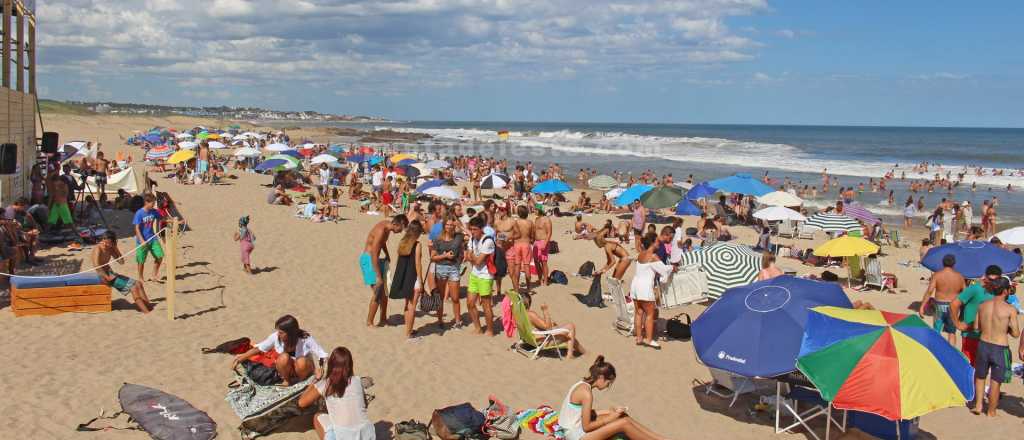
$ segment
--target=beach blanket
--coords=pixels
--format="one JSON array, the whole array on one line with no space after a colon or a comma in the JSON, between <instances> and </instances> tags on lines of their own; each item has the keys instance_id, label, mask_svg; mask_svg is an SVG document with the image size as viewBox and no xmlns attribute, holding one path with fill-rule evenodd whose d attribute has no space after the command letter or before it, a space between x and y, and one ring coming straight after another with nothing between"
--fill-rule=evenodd
<instances>
[{"instance_id":1,"label":"beach blanket","mask_svg":"<svg viewBox=\"0 0 1024 440\"><path fill-rule=\"evenodd\" d=\"M137 194L139 189L134 168L130 167L107 177L107 182L104 188L105 192L116 194L119 189L123 189L130 194ZM86 181L89 191L98 195L99 189L95 182L95 176L89 176Z\"/></svg>"},{"instance_id":2,"label":"beach blanket","mask_svg":"<svg viewBox=\"0 0 1024 440\"><path fill-rule=\"evenodd\" d=\"M522 428L541 435L558 440L565 440L563 429L558 425L558 412L546 405L539 406L541 407L522 410L516 413L516 417L517 421Z\"/></svg>"},{"instance_id":3,"label":"beach blanket","mask_svg":"<svg viewBox=\"0 0 1024 440\"><path fill-rule=\"evenodd\" d=\"M256 383L250 378L236 371L236 381L232 383L231 388L225 399L241 420L239 427L240 436L244 439L252 439L269 433L290 419L308 412L312 412L316 410L315 406L304 409L298 407L298 399L307 386L315 380L313 375L303 381L286 387L273 385L263 386Z\"/></svg>"}]
</instances>

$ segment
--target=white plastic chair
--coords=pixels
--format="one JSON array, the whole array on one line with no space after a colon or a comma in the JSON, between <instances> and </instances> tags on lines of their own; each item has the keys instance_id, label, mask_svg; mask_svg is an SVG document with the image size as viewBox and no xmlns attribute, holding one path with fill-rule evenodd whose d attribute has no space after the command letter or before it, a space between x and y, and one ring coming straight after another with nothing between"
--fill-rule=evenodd
<instances>
[{"instance_id":1,"label":"white plastic chair","mask_svg":"<svg viewBox=\"0 0 1024 440\"><path fill-rule=\"evenodd\" d=\"M690 265L682 266L663 283L661 308L668 309L689 304L703 303L710 299L707 274L698 263Z\"/></svg>"},{"instance_id":2,"label":"white plastic chair","mask_svg":"<svg viewBox=\"0 0 1024 440\"><path fill-rule=\"evenodd\" d=\"M826 424L824 440L829 440L832 426L834 425L842 432L846 432L847 411L843 410L841 422L833 417L831 404L821 398L817 390L785 384L790 390L784 398L782 393L783 381L776 381L775 430L776 434L787 432L794 428L800 426L816 440L823 440L808 424L812 420L821 416L825 416ZM794 421L789 426L781 427L781 416L793 417ZM804 402L806 409L801 410L800 402ZM787 414L781 414L784 408Z\"/></svg>"},{"instance_id":3,"label":"white plastic chair","mask_svg":"<svg viewBox=\"0 0 1024 440\"><path fill-rule=\"evenodd\" d=\"M780 238L794 238L796 234L792 222L788 220L783 220L778 223L777 236Z\"/></svg>"},{"instance_id":4,"label":"white plastic chair","mask_svg":"<svg viewBox=\"0 0 1024 440\"><path fill-rule=\"evenodd\" d=\"M613 326L618 333L628 335L634 335L634 317L635 307L632 302L627 303L626 300L622 282L611 277L607 277L608 292L610 293L616 310L616 317Z\"/></svg>"},{"instance_id":5,"label":"white plastic chair","mask_svg":"<svg viewBox=\"0 0 1024 440\"><path fill-rule=\"evenodd\" d=\"M730 399L729 407L733 406L741 395L746 394L753 393L759 390L770 389L770 381L742 376L724 370L708 367L712 377L712 382L707 384L704 392L709 395L712 394L723 398ZM720 391L717 388L728 390L727 392Z\"/></svg>"},{"instance_id":6,"label":"white plastic chair","mask_svg":"<svg viewBox=\"0 0 1024 440\"><path fill-rule=\"evenodd\" d=\"M801 224L799 227L798 235L797 238L802 239L814 239L815 228L811 228Z\"/></svg>"}]
</instances>

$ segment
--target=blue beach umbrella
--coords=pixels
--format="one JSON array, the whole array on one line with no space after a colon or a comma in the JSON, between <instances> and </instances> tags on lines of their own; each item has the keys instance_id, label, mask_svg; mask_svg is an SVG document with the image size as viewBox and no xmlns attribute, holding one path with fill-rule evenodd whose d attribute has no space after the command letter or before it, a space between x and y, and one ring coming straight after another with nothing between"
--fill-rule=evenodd
<instances>
[{"instance_id":1,"label":"blue beach umbrella","mask_svg":"<svg viewBox=\"0 0 1024 440\"><path fill-rule=\"evenodd\" d=\"M747 195L760 196L775 191L775 189L753 178L750 174L744 173L738 173L732 176L713 180L707 183L712 187L725 192Z\"/></svg>"},{"instance_id":2,"label":"blue beach umbrella","mask_svg":"<svg viewBox=\"0 0 1024 440\"><path fill-rule=\"evenodd\" d=\"M365 155L361 154L354 154L356 155L349 156L346 160L349 162L353 162L357 163L368 162L370 157L370 156Z\"/></svg>"},{"instance_id":3,"label":"blue beach umbrella","mask_svg":"<svg viewBox=\"0 0 1024 440\"><path fill-rule=\"evenodd\" d=\"M417 163L417 160L413 159L404 159L399 161L396 165L403 166L409 166L415 163Z\"/></svg>"},{"instance_id":4,"label":"blue beach umbrella","mask_svg":"<svg viewBox=\"0 0 1024 440\"><path fill-rule=\"evenodd\" d=\"M625 206L637 200L647 192L654 188L653 186L644 184L636 184L623 191L613 202L614 205L619 206Z\"/></svg>"},{"instance_id":5,"label":"blue beach umbrella","mask_svg":"<svg viewBox=\"0 0 1024 440\"><path fill-rule=\"evenodd\" d=\"M676 207L675 213L678 215L701 216L702 212L699 207L694 204L691 200L685 198L680 201Z\"/></svg>"},{"instance_id":6,"label":"blue beach umbrella","mask_svg":"<svg viewBox=\"0 0 1024 440\"><path fill-rule=\"evenodd\" d=\"M442 179L435 179L428 181L421 184L416 188L416 193L422 193L428 189L445 185L446 181Z\"/></svg>"},{"instance_id":7,"label":"blue beach umbrella","mask_svg":"<svg viewBox=\"0 0 1024 440\"><path fill-rule=\"evenodd\" d=\"M990 265L998 265L1004 273L1014 273L1021 269L1022 256L1006 250L985 241L975 241L971 240L951 243L930 249L922 259L921 264L933 272L943 269L942 260L945 255L954 255L956 259L954 269L966 278L981 278L985 273L985 269Z\"/></svg>"},{"instance_id":8,"label":"blue beach umbrella","mask_svg":"<svg viewBox=\"0 0 1024 440\"><path fill-rule=\"evenodd\" d=\"M689 190L685 196L685 199L691 200L695 200L711 196L715 194L718 190L710 185L706 182L702 182L697 185L693 187Z\"/></svg>"},{"instance_id":9,"label":"blue beach umbrella","mask_svg":"<svg viewBox=\"0 0 1024 440\"><path fill-rule=\"evenodd\" d=\"M290 156L300 160L304 159L303 158L299 152L295 150L285 150L287 151L282 151L278 154Z\"/></svg>"},{"instance_id":10,"label":"blue beach umbrella","mask_svg":"<svg viewBox=\"0 0 1024 440\"><path fill-rule=\"evenodd\" d=\"M785 275L744 286L729 289L694 321L692 327L693 344L699 358L705 365L747 377L773 377L796 370L796 364L810 308L825 305L851 308L852 304L838 284L803 279Z\"/></svg>"},{"instance_id":11,"label":"blue beach umbrella","mask_svg":"<svg viewBox=\"0 0 1024 440\"><path fill-rule=\"evenodd\" d=\"M536 194L550 194L570 192L572 189L569 185L562 181L556 179L552 179L541 182L533 188L532 192Z\"/></svg>"},{"instance_id":12,"label":"blue beach umbrella","mask_svg":"<svg viewBox=\"0 0 1024 440\"><path fill-rule=\"evenodd\" d=\"M344 147L340 145L330 145L332 146L328 147L328 152L334 154L341 154L345 152L345 147Z\"/></svg>"},{"instance_id":13,"label":"blue beach umbrella","mask_svg":"<svg viewBox=\"0 0 1024 440\"><path fill-rule=\"evenodd\" d=\"M370 165L376 165L383 162L384 158L380 156L370 156L367 161Z\"/></svg>"},{"instance_id":14,"label":"blue beach umbrella","mask_svg":"<svg viewBox=\"0 0 1024 440\"><path fill-rule=\"evenodd\" d=\"M160 135L156 134L149 134L145 136L144 135L143 139L148 142L155 144L163 142L162 141L162 139Z\"/></svg>"},{"instance_id":15,"label":"blue beach umbrella","mask_svg":"<svg viewBox=\"0 0 1024 440\"><path fill-rule=\"evenodd\" d=\"M276 168L286 166L288 165L288 161L281 159L270 159L272 160L267 160L257 165L254 169L258 171L263 171L272 170Z\"/></svg>"}]
</instances>

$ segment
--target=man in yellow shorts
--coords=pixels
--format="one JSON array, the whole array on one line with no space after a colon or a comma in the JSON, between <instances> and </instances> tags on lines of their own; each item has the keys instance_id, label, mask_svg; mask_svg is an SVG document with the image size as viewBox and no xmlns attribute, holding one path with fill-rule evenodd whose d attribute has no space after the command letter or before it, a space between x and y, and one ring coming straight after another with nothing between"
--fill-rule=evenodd
<instances>
[{"instance_id":1,"label":"man in yellow shorts","mask_svg":"<svg viewBox=\"0 0 1024 440\"><path fill-rule=\"evenodd\" d=\"M485 236L483 230L486 224L483 216L479 215L470 220L469 225L470 236L469 251L466 257L471 267L468 284L468 295L467 302L470 318L475 328L476 333L481 333L477 304L478 298L484 310L486 329L482 332L489 336L494 336L493 327L494 323L491 299L494 275L490 271L488 262L495 252L495 242L493 237Z\"/></svg>"}]
</instances>

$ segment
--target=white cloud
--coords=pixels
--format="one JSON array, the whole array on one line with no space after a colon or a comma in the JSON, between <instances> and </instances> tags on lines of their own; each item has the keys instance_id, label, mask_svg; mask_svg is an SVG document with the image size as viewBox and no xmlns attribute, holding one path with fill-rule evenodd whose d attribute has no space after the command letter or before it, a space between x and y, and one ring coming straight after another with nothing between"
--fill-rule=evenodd
<instances>
[{"instance_id":1,"label":"white cloud","mask_svg":"<svg viewBox=\"0 0 1024 440\"><path fill-rule=\"evenodd\" d=\"M916 75L911 77L911 79L921 80L925 81L940 80L952 81L969 79L971 75L963 74L956 74L948 72L939 72L935 73Z\"/></svg>"},{"instance_id":2,"label":"white cloud","mask_svg":"<svg viewBox=\"0 0 1024 440\"><path fill-rule=\"evenodd\" d=\"M793 30L789 29L781 29L776 32L776 35L781 36L779 37L787 38L791 39L796 37L797 36L797 32Z\"/></svg>"}]
</instances>

